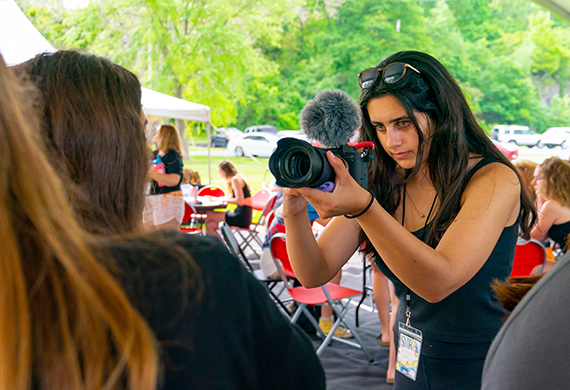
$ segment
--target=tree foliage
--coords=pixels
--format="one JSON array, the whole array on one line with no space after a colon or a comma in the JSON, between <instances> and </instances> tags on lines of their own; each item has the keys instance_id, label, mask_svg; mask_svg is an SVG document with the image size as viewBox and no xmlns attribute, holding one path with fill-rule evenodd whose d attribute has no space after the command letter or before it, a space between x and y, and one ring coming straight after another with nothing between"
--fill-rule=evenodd
<instances>
[{"instance_id":1,"label":"tree foliage","mask_svg":"<svg viewBox=\"0 0 570 390\"><path fill-rule=\"evenodd\" d=\"M463 0L459 1L401 0L256 0L92 0L87 8L63 11L57 0L19 0L31 20L51 42L64 47L76 47L106 56L136 72L145 86L211 106L213 124L220 126L236 125L241 128L255 124L273 124L282 129L298 129L299 113L306 101L324 88L341 88L357 99L360 92L355 75L363 69L374 66L384 57L399 50L418 50L428 52L441 61L460 82L477 117L486 128L494 124L527 124L542 132L549 126L570 125L570 24L528 1L512 0Z\"/></svg>"}]
</instances>

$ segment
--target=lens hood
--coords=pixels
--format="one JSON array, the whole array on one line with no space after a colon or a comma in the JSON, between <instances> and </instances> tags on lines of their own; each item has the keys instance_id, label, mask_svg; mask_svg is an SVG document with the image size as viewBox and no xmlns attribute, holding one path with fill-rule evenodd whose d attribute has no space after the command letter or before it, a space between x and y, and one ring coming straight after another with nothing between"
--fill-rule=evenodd
<instances>
[{"instance_id":1,"label":"lens hood","mask_svg":"<svg viewBox=\"0 0 570 390\"><path fill-rule=\"evenodd\" d=\"M317 187L330 180L334 180L334 171L330 165L326 157L326 149L313 147L310 143L296 138L288 137L279 140L276 149L269 159L269 168L276 180L276 185L287 188Z\"/></svg>"}]
</instances>

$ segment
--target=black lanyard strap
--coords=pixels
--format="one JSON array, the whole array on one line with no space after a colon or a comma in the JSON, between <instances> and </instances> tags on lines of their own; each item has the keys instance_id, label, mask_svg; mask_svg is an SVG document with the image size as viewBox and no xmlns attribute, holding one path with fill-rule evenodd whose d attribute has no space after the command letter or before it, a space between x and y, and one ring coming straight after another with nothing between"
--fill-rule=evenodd
<instances>
[{"instance_id":1,"label":"black lanyard strap","mask_svg":"<svg viewBox=\"0 0 570 390\"><path fill-rule=\"evenodd\" d=\"M410 327L411 307L411 292L408 286L406 294L406 326ZM422 231L421 241L424 242L425 236L427 230L427 226L432 214L437 198L437 193L436 193L425 222ZM405 211L406 197L406 185L404 185L403 193L402 210L402 226L404 226Z\"/></svg>"}]
</instances>

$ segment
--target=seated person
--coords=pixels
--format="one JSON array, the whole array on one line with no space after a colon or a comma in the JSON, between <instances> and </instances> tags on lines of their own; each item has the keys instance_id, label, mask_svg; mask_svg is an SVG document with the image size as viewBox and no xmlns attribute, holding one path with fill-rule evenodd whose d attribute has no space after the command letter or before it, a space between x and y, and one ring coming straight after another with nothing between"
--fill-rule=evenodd
<instances>
[{"instance_id":1,"label":"seated person","mask_svg":"<svg viewBox=\"0 0 570 390\"><path fill-rule=\"evenodd\" d=\"M0 59L0 145L4 163L0 165L1 197L0 210L3 229L2 252L10 267L3 267L0 276L7 298L2 305L4 326L0 327L0 335L5 345L17 359L5 359L7 375L0 378L0 388L68 389L77 388L189 389L296 388L325 388L324 374L310 341L299 328L290 324L282 315L265 290L216 239L169 232L140 235L145 181L149 166L140 105L140 83L131 73L103 58L74 52L65 51L39 55L28 64L38 85L48 82L60 86L59 93L43 95L46 111L59 114L40 121L55 121L42 127L52 129L57 137L46 146L52 159L55 155L70 158L51 167L36 139L51 140L40 136L33 114L25 105L26 98L16 99L18 90ZM86 194L76 193L93 181L91 174L124 188L128 201L119 200L118 204L130 209L123 216L138 215L132 226L115 222L129 219L104 218L115 210L115 205L102 198L98 202L84 203ZM107 158L116 162L114 169L103 176L97 169L84 171L76 187L69 186L79 174L70 161L81 167L98 168L92 158L98 150L77 150L72 147L86 141L61 124L73 120L86 125L76 132L87 137L93 145L107 145ZM135 143L123 148L121 140L116 146L106 138L114 132L99 131L98 124L89 127L88 96L101 108L96 122L112 125L116 114L130 125L113 129L140 135L126 138ZM55 171L63 166L70 169L58 172L65 181L66 195ZM137 116L119 102L135 105ZM58 148L70 145L69 157ZM113 108L106 96L115 94L115 98ZM56 102L66 106L66 112L59 111ZM67 196L72 198L75 211L68 205ZM83 227L92 229L97 236L87 233ZM128 237L116 233L128 229ZM103 189L112 187L106 182L100 184ZM138 165L140 170L127 170Z\"/></svg>"},{"instance_id":2,"label":"seated person","mask_svg":"<svg viewBox=\"0 0 570 390\"><path fill-rule=\"evenodd\" d=\"M231 192L232 196L224 199L226 202L238 205L235 210L224 213L217 211L208 211L206 221L206 234L216 236L223 242L222 238L217 231L220 222L225 221L231 226L246 228L250 228L253 213L251 196L252 190L251 186L245 177L238 170L234 163L228 160L223 160L218 167L218 171L221 177L226 181L228 192Z\"/></svg>"},{"instance_id":3,"label":"seated person","mask_svg":"<svg viewBox=\"0 0 570 390\"><path fill-rule=\"evenodd\" d=\"M184 168L183 171L183 175L182 184L191 184L195 186L200 186L201 184L201 178L199 173L188 168Z\"/></svg>"},{"instance_id":4,"label":"seated person","mask_svg":"<svg viewBox=\"0 0 570 390\"><path fill-rule=\"evenodd\" d=\"M546 159L535 169L533 183L537 197L538 215L538 221L531 233L531 237L536 239L542 242L549 238L559 245L562 252L566 252L567 248L567 238L570 233L570 163L557 157L551 157Z\"/></svg>"},{"instance_id":5,"label":"seated person","mask_svg":"<svg viewBox=\"0 0 570 390\"><path fill-rule=\"evenodd\" d=\"M519 159L513 164L519 173L522 180L526 188L527 188L534 198L536 198L535 190L533 185L531 184L534 178L534 172L539 163L524 159Z\"/></svg>"},{"instance_id":6,"label":"seated person","mask_svg":"<svg viewBox=\"0 0 570 390\"><path fill-rule=\"evenodd\" d=\"M285 233L285 227L282 212L282 206L275 211L275 217L267 230L265 238L262 247L262 252L260 266L265 275L269 278L279 279L280 277L272 257L270 249L270 242L272 237L277 233ZM321 307L321 315L319 321L319 325L326 335L330 332L334 323L333 312L332 308L326 304ZM330 220L321 218L312 206L308 204L309 221L318 223L323 226L326 226ZM341 338L351 338L352 334L349 330L339 325L334 335ZM339 285L342 277L342 269L329 282Z\"/></svg>"}]
</instances>

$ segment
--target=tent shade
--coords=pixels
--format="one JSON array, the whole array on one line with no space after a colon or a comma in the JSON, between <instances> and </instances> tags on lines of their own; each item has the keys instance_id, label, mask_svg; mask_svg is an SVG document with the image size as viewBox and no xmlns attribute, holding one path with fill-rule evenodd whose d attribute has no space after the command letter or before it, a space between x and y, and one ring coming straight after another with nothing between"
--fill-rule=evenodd
<instances>
[{"instance_id":1,"label":"tent shade","mask_svg":"<svg viewBox=\"0 0 570 390\"><path fill-rule=\"evenodd\" d=\"M7 65L16 65L44 52L52 52L57 51L42 35L28 19L13 0L0 0L0 51ZM142 88L142 100L143 110L148 115L210 123L210 107L203 105L197 104L144 88Z\"/></svg>"},{"instance_id":2,"label":"tent shade","mask_svg":"<svg viewBox=\"0 0 570 390\"><path fill-rule=\"evenodd\" d=\"M534 2L539 4L552 11L556 13L563 18L570 21L570 1L566 0L534 0Z\"/></svg>"},{"instance_id":3,"label":"tent shade","mask_svg":"<svg viewBox=\"0 0 570 390\"><path fill-rule=\"evenodd\" d=\"M56 50L49 43L33 25L13 0L0 0L0 51L7 65L15 65L23 62L31 58L40 53L46 52L52 52Z\"/></svg>"},{"instance_id":4,"label":"tent shade","mask_svg":"<svg viewBox=\"0 0 570 390\"><path fill-rule=\"evenodd\" d=\"M187 120L201 122L210 122L210 108L207 106L191 102L181 99L148 89L142 87L142 99L143 111L147 115Z\"/></svg>"}]
</instances>

